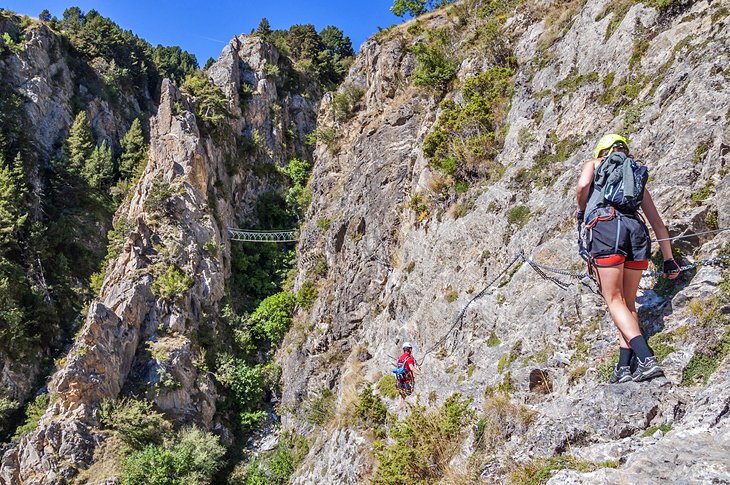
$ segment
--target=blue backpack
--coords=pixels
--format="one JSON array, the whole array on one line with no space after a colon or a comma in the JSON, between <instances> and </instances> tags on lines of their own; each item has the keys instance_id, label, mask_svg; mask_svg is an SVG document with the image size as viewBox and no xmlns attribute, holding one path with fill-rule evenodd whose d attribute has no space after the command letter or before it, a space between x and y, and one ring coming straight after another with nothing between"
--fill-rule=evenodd
<instances>
[{"instance_id":1,"label":"blue backpack","mask_svg":"<svg viewBox=\"0 0 730 485\"><path fill-rule=\"evenodd\" d=\"M396 367L392 370L395 376L398 381L401 381L406 379L407 373L405 363L407 360L406 358L406 361L397 363Z\"/></svg>"},{"instance_id":2,"label":"blue backpack","mask_svg":"<svg viewBox=\"0 0 730 485\"><path fill-rule=\"evenodd\" d=\"M643 198L644 189L648 179L648 167L639 164L635 160L621 152L615 152L604 158L596 171L594 178L594 183L597 188L601 188L604 203L608 204L625 213L632 213L639 209Z\"/></svg>"}]
</instances>

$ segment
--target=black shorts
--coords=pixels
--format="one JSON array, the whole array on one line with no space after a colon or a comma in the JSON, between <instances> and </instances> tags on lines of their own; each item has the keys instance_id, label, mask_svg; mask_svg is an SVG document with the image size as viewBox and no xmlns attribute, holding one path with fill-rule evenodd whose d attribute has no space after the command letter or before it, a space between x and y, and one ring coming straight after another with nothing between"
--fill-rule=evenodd
<instances>
[{"instance_id":1,"label":"black shorts","mask_svg":"<svg viewBox=\"0 0 730 485\"><path fill-rule=\"evenodd\" d=\"M612 218L597 220L591 230L591 240L590 251L594 264L601 267L615 266L626 263L624 267L632 269L646 269L651 255L651 241L648 229L644 223L638 216L622 214L616 211Z\"/></svg>"}]
</instances>

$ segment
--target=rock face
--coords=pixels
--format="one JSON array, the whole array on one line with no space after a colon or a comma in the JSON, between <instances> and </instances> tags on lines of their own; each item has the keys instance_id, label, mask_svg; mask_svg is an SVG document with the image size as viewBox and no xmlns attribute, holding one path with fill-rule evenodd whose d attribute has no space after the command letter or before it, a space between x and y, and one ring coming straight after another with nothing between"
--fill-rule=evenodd
<instances>
[{"instance_id":1,"label":"rock face","mask_svg":"<svg viewBox=\"0 0 730 485\"><path fill-rule=\"evenodd\" d=\"M264 77L263 66L279 62L277 49L256 39L243 36L233 40L209 72L211 81L226 93L232 117L213 128L195 117L196 100L178 91L170 81L163 81L158 113L151 121L151 143L147 167L114 219L131 229L118 257L111 263L98 297L91 305L82 329L67 359L48 385L53 400L37 429L3 454L0 483L63 483L92 462L94 450L104 437L98 433L98 404L126 392L144 395L175 421L212 427L216 406L216 386L206 369L196 365L202 351L197 336L202 327L212 325L231 268L227 228L249 217L255 202L270 182L256 177L245 164L279 164L289 159L276 142L290 120L295 120L301 133L311 133L316 113L316 100L294 93L277 92L277 86ZM254 160L240 158L235 139L256 132L270 134ZM166 276L182 280L185 290L172 292L161 289ZM293 136L287 146L292 152L305 153L304 137ZM241 83L250 83L251 102L244 105L238 96ZM272 104L278 105L280 117L271 120Z\"/></svg>"},{"instance_id":2,"label":"rock face","mask_svg":"<svg viewBox=\"0 0 730 485\"><path fill-rule=\"evenodd\" d=\"M565 290L542 278L520 259L511 275L470 305L462 321L458 313L522 251L548 267L569 268L578 262L572 218L575 207L573 190L580 168L602 134L613 131L630 132L633 152L650 166L652 197L674 236L728 227L728 98L730 87L724 66L728 59L728 2L679 2L661 11L636 2L623 16L606 0L568 4L562 24L555 19L557 2L538 2L543 16L515 7L505 27L515 35L515 90L509 110L504 145L496 160L506 169L496 181L470 187L465 194L439 200L441 178L422 153L423 141L442 113L438 99L413 84L417 60L407 46L426 38L425 32L448 26L456 33L454 52L463 52L456 85L491 66L489 56L468 47L477 26L461 27L454 11L432 14L381 34L364 44L340 92L355 88L365 93L348 120L333 120L332 96L324 97L318 125L336 130L336 143L318 145L312 185L313 201L299 241L301 283L315 261L325 261L329 271L320 285L320 298L279 355L283 367L285 426L314 437L309 456L295 474L294 483L368 482L373 466L349 467L347 476L329 473L351 463L371 463L367 432L352 428L349 437L342 435L362 382L375 382L389 371L403 341L416 342L415 355L423 370L416 387L422 403L436 406L456 391L471 398L478 415L492 390L508 379L513 388L509 399L536 412L527 432L513 434L491 454L497 465L478 470L487 484L509 478L508 463L522 464L563 453L596 463L617 460L621 466L586 474L562 472L551 483L651 482L659 477L675 481L728 482L727 373L719 369L709 381L683 382L692 357L728 333L726 317L704 320L700 307L715 297L724 274L718 266L693 270L666 296L658 296L647 279L640 294L641 314L646 333L668 336L670 344L664 362L668 378L641 384L607 385L605 374L617 349L616 333L601 299L570 278L556 276L572 284ZM306 408L325 387L337 394L334 431L315 429L307 421ZM674 242L692 261L715 256L728 240L727 233L711 233ZM646 429L669 423L674 425L665 438L639 438ZM515 222L510 209L526 207L529 218ZM466 459L452 463L456 475L466 473ZM412 210L418 200L436 200L426 209ZM550 385L535 382L535 372L549 376ZM549 182L520 178L526 171ZM397 412L397 400L384 399L392 412ZM445 96L460 101L463 94L458 89ZM357 362L355 354L372 354L369 360ZM727 368L727 352L717 357Z\"/></svg>"},{"instance_id":3,"label":"rock face","mask_svg":"<svg viewBox=\"0 0 730 485\"><path fill-rule=\"evenodd\" d=\"M13 55L3 55L0 61L0 77L5 88L22 95L24 99L23 110L26 119L13 121L27 128L24 133L33 149L24 154L28 171L28 181L33 194L30 213L33 221L43 221L47 216L43 210L45 183L43 174L52 158L61 159L59 152L67 137L76 113L82 105L86 110L92 130L99 142L106 140L110 146L118 147L118 143L136 117L155 109L155 102L147 91L134 94L120 88L116 105L109 102L108 97L100 94L103 84L102 76L91 69L82 69L84 63L77 59L73 62L68 43L42 23L32 23L26 30L22 50ZM40 352L15 359L0 352L0 381L9 392L7 397L22 403L31 396L40 376L45 352ZM102 251L106 243L102 228L98 228L101 234L89 240L100 240ZM0 21L0 29L4 32L11 21L3 17ZM38 273L37 268L28 268L28 273ZM39 275L32 275L32 280L37 280ZM46 298L51 299L46 288Z\"/></svg>"}]
</instances>

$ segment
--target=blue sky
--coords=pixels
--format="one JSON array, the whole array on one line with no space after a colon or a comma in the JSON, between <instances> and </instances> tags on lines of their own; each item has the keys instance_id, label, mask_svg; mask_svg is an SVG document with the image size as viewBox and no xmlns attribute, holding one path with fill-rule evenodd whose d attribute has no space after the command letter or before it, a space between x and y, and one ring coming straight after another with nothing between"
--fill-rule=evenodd
<instances>
[{"instance_id":1,"label":"blue sky","mask_svg":"<svg viewBox=\"0 0 730 485\"><path fill-rule=\"evenodd\" d=\"M201 1L177 0L0 0L0 6L21 13L36 17L45 8L60 19L63 11L70 6L78 6L84 12L93 9L110 18L125 29L129 29L152 44L177 45L195 54L201 67L209 57L217 58L225 44L233 37L241 33L249 33L264 16L268 19L273 29L287 29L294 24L313 23L318 31L329 25L335 25L351 38L354 47L357 51L364 41L378 30L403 21L388 10L394 0L363 0L352 2L325 0L314 2L291 0L261 0L249 1L217 0Z\"/></svg>"}]
</instances>

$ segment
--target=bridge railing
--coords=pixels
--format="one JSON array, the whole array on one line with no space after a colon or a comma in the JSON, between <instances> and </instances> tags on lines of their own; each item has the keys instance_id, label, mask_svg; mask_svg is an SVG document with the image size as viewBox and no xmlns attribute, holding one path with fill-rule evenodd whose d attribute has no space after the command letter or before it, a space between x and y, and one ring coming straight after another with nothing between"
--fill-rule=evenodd
<instances>
[{"instance_id":1,"label":"bridge railing","mask_svg":"<svg viewBox=\"0 0 730 485\"><path fill-rule=\"evenodd\" d=\"M277 243L294 242L298 240L298 230L278 230L270 231L252 230L232 228L228 228L228 233L229 237L232 241L251 242L273 242Z\"/></svg>"}]
</instances>

